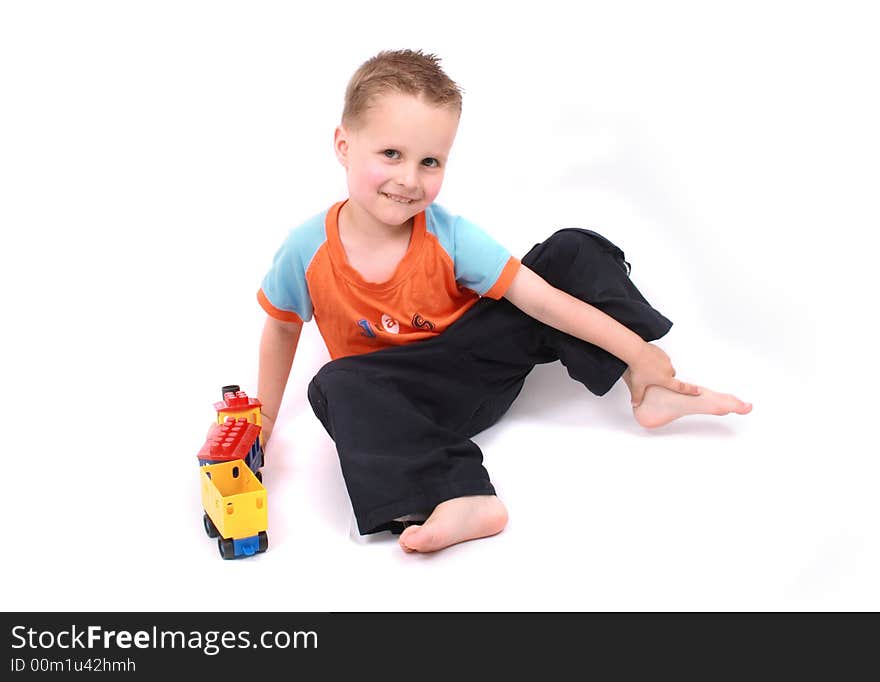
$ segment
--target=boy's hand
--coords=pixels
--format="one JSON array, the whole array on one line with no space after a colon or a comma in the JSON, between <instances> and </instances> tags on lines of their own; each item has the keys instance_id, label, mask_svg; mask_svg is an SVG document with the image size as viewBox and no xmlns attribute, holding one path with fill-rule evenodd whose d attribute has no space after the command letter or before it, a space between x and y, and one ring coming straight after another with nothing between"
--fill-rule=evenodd
<instances>
[{"instance_id":1,"label":"boy's hand","mask_svg":"<svg viewBox=\"0 0 880 682\"><path fill-rule=\"evenodd\" d=\"M676 373L667 354L663 350L656 346L646 342L642 345L636 358L630 365L630 387L633 407L638 407L644 398L647 387L653 385L660 386L681 394L690 395L700 395L700 390L698 386L674 379Z\"/></svg>"},{"instance_id":2,"label":"boy's hand","mask_svg":"<svg viewBox=\"0 0 880 682\"><path fill-rule=\"evenodd\" d=\"M263 445L267 444L275 425L275 421L270 417L263 413L261 416L261 424L262 430L261 434L263 438Z\"/></svg>"}]
</instances>

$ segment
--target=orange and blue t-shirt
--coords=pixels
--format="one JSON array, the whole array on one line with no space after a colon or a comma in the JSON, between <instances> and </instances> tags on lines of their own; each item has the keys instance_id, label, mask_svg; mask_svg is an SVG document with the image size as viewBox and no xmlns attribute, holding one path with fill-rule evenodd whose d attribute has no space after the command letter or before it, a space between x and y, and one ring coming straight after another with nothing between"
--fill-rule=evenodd
<instances>
[{"instance_id":1,"label":"orange and blue t-shirt","mask_svg":"<svg viewBox=\"0 0 880 682\"><path fill-rule=\"evenodd\" d=\"M507 291L519 268L520 262L478 226L433 204L415 216L408 250L390 280L380 283L367 282L348 262L339 236L338 217L343 201L291 230L275 257L258 293L259 303L270 316L283 321L303 323L314 317L332 359L426 339L442 333L482 296L498 299Z\"/></svg>"}]
</instances>

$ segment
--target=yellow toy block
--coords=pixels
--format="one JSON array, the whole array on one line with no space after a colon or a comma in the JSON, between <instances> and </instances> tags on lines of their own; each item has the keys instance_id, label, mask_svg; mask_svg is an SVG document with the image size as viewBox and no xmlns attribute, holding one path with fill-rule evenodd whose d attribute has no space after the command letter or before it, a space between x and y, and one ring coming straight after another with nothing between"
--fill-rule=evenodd
<instances>
[{"instance_id":1,"label":"yellow toy block","mask_svg":"<svg viewBox=\"0 0 880 682\"><path fill-rule=\"evenodd\" d=\"M267 494L266 489L242 460L232 460L225 462L203 466L200 470L202 503L207 516L220 536L219 545L224 559L264 551L268 521ZM206 521L206 529L211 536L211 529Z\"/></svg>"}]
</instances>

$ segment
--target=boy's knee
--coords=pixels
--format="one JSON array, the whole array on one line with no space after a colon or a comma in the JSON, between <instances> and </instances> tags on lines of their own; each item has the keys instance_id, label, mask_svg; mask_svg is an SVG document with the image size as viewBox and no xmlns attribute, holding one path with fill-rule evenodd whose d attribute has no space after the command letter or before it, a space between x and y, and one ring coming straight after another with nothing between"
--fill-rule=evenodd
<instances>
[{"instance_id":1,"label":"boy's knee","mask_svg":"<svg viewBox=\"0 0 880 682\"><path fill-rule=\"evenodd\" d=\"M552 250L566 253L589 252L620 252L619 248L609 240L598 233L584 229L574 228L567 228L556 231L545 242L545 246Z\"/></svg>"},{"instance_id":2,"label":"boy's knee","mask_svg":"<svg viewBox=\"0 0 880 682\"><path fill-rule=\"evenodd\" d=\"M358 396L359 392L355 385L355 376L350 372L333 367L331 362L327 364L318 371L309 384L307 391L308 399L313 411L330 433L329 413L330 415L330 405L338 406L350 403L352 396Z\"/></svg>"},{"instance_id":3,"label":"boy's knee","mask_svg":"<svg viewBox=\"0 0 880 682\"><path fill-rule=\"evenodd\" d=\"M323 421L326 410L326 398L323 392L321 384L318 381L317 376L312 379L307 388L307 396L314 413Z\"/></svg>"},{"instance_id":4,"label":"boy's knee","mask_svg":"<svg viewBox=\"0 0 880 682\"><path fill-rule=\"evenodd\" d=\"M602 256L606 252L601 243L582 230L571 228L558 230L536 247L523 261L527 265L546 278L550 278L561 273L568 272L576 263L581 262L585 259L592 261Z\"/></svg>"},{"instance_id":5,"label":"boy's knee","mask_svg":"<svg viewBox=\"0 0 880 682\"><path fill-rule=\"evenodd\" d=\"M318 372L312 380L309 386L309 394L315 393L323 395L334 392L337 386L345 383L347 373L336 368L332 362L323 366Z\"/></svg>"},{"instance_id":6,"label":"boy's knee","mask_svg":"<svg viewBox=\"0 0 880 682\"><path fill-rule=\"evenodd\" d=\"M622 268L629 275L630 266L625 260L624 252L615 244L600 234L590 230L570 228L557 231L547 241L550 252L566 258L570 258L572 262L594 265L605 262L615 262L616 266Z\"/></svg>"},{"instance_id":7,"label":"boy's knee","mask_svg":"<svg viewBox=\"0 0 880 682\"><path fill-rule=\"evenodd\" d=\"M579 248L584 240L586 235L578 230L572 228L568 228L555 231L545 242L545 247L567 251L573 250Z\"/></svg>"},{"instance_id":8,"label":"boy's knee","mask_svg":"<svg viewBox=\"0 0 880 682\"><path fill-rule=\"evenodd\" d=\"M325 364L317 373L310 383L309 390L310 398L313 394L322 396L326 399L349 397L362 394L365 374L362 364L358 364L358 359L364 356L352 356L334 360Z\"/></svg>"}]
</instances>

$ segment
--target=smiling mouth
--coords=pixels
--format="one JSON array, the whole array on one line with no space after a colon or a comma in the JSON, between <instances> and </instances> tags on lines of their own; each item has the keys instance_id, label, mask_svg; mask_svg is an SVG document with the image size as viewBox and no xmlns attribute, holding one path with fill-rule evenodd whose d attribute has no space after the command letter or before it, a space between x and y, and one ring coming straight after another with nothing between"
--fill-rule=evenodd
<instances>
[{"instance_id":1,"label":"smiling mouth","mask_svg":"<svg viewBox=\"0 0 880 682\"><path fill-rule=\"evenodd\" d=\"M397 203L404 204L410 204L415 200L404 197L383 192L379 192L384 196L389 199Z\"/></svg>"}]
</instances>

